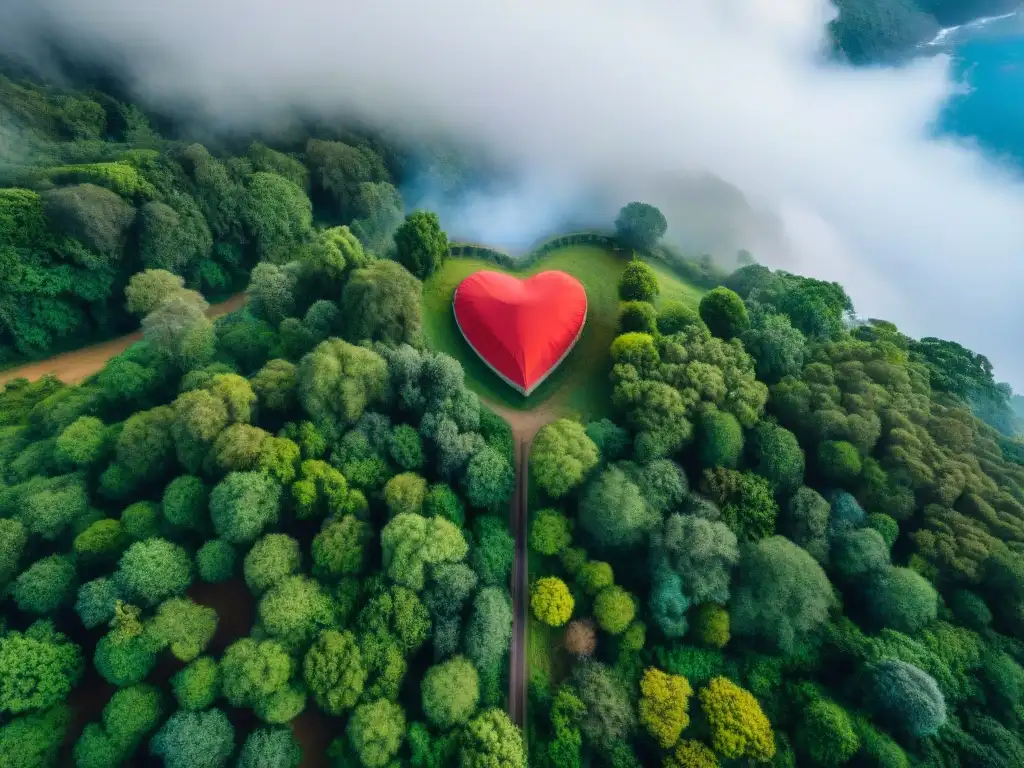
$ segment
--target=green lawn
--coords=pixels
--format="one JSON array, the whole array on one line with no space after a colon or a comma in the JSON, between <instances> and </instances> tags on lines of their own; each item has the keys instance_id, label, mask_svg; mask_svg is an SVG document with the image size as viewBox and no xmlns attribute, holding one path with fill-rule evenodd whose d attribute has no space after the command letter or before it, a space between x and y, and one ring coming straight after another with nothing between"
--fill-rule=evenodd
<instances>
[{"instance_id":1,"label":"green lawn","mask_svg":"<svg viewBox=\"0 0 1024 768\"><path fill-rule=\"evenodd\" d=\"M627 261L607 250L593 246L578 245L556 250L518 274L527 276L549 269L561 270L573 275L585 286L588 302L588 317L582 336L571 353L555 372L529 397L525 397L508 386L486 366L464 340L454 320L452 297L459 283L470 274L483 269L505 271L493 263L478 259L455 258L447 260L441 269L427 280L424 287L424 330L429 347L453 356L461 362L466 372L468 386L484 398L520 410L530 410L541 404L588 419L599 418L608 413L611 398L608 351L615 334L619 302L616 285ZM680 300L696 305L703 291L684 282L660 265L652 264L659 277L663 300Z\"/></svg>"}]
</instances>

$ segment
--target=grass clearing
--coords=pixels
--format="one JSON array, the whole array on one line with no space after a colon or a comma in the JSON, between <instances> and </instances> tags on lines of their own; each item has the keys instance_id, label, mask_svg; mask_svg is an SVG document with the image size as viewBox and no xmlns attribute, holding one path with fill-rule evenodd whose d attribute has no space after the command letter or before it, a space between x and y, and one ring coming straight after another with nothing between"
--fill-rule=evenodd
<instances>
[{"instance_id":1,"label":"grass clearing","mask_svg":"<svg viewBox=\"0 0 1024 768\"><path fill-rule=\"evenodd\" d=\"M627 261L604 248L586 245L573 245L554 251L522 271L506 270L489 261L470 258L451 258L424 283L424 331L428 345L435 350L452 355L462 363L469 388L486 399L517 410L530 410L544 403L562 413L576 415L587 420L601 418L609 413L611 397L608 350L615 336L619 302L616 286ZM588 294L588 317L582 336L568 357L528 398L508 386L483 363L462 336L454 320L452 300L456 288L463 279L479 270L504 271L525 277L547 270L562 270L579 279ZM679 300L696 305L704 291L683 281L662 265L651 263L661 282L662 300Z\"/></svg>"}]
</instances>

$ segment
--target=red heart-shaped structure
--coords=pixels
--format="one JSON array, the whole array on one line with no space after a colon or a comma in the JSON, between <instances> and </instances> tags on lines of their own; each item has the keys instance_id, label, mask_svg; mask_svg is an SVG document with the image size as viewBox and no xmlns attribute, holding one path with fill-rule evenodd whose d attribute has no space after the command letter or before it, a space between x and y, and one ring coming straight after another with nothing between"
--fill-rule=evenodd
<instances>
[{"instance_id":1,"label":"red heart-shaped structure","mask_svg":"<svg viewBox=\"0 0 1024 768\"><path fill-rule=\"evenodd\" d=\"M486 364L510 385L525 395L529 395L566 357L582 333L587 313L586 291L577 279L561 271L545 271L525 279L493 271L479 271L465 278L456 289L453 301L456 322L465 339Z\"/></svg>"}]
</instances>

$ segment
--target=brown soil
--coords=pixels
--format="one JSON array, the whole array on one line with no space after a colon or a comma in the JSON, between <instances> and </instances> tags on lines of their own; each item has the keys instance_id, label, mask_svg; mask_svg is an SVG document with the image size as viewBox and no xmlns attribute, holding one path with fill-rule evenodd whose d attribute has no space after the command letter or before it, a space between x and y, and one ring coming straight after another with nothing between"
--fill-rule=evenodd
<instances>
[{"instance_id":1,"label":"brown soil","mask_svg":"<svg viewBox=\"0 0 1024 768\"><path fill-rule=\"evenodd\" d=\"M117 355L142 338L141 330L130 334L104 342L59 354L41 361L30 363L0 372L0 386L14 379L23 377L33 381L49 374L53 374L66 384L77 384L101 370L108 360ZM245 304L247 294L239 293L223 302L211 305L206 314L211 318L237 310Z\"/></svg>"}]
</instances>

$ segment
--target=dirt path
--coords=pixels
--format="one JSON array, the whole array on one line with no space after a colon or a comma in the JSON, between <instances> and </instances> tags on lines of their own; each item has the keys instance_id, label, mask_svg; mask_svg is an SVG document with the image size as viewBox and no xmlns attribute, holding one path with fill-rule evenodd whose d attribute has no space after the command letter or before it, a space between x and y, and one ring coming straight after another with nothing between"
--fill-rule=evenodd
<instances>
[{"instance_id":1,"label":"dirt path","mask_svg":"<svg viewBox=\"0 0 1024 768\"><path fill-rule=\"evenodd\" d=\"M513 605L513 628L510 652L509 691L508 708L510 717L515 724L523 728L525 735L527 700L526 673L527 655L527 608L529 595L528 576L528 462L530 446L538 430L557 417L557 409L548 403L530 411L520 411L504 407L492 402L483 402L511 425L513 437L516 484L510 507L510 529L515 542L515 555L510 588Z\"/></svg>"},{"instance_id":2,"label":"dirt path","mask_svg":"<svg viewBox=\"0 0 1024 768\"><path fill-rule=\"evenodd\" d=\"M58 354L45 360L30 363L0 372L0 386L16 378L23 377L33 381L51 373L66 384L77 384L101 370L108 360L117 355L142 338L141 330L124 336L79 349ZM240 308L245 304L246 296L244 291L224 301L210 306L206 313L211 318L231 312Z\"/></svg>"}]
</instances>

